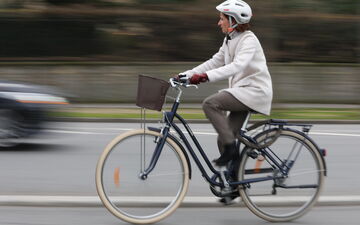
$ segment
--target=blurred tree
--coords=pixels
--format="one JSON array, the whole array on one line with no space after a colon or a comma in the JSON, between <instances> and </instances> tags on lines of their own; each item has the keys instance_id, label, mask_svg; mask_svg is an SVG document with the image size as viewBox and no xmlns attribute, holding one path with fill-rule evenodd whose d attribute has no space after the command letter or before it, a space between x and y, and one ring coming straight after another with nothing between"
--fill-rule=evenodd
<instances>
[{"instance_id":1,"label":"blurred tree","mask_svg":"<svg viewBox=\"0 0 360 225\"><path fill-rule=\"evenodd\" d=\"M158 3L177 3L186 2L197 1L195 0L136 0L140 3L147 3L151 4Z\"/></svg>"},{"instance_id":2,"label":"blurred tree","mask_svg":"<svg viewBox=\"0 0 360 225\"><path fill-rule=\"evenodd\" d=\"M40 5L29 10L17 10L2 11L0 23L0 44L1 48L0 57L93 57L99 59L106 59L130 61L136 60L201 61L209 57L218 50L223 38L222 34L217 26L218 13L214 7L221 1L217 0L38 0L34 1L28 0L5 0L26 7ZM262 43L269 61L289 62L294 61L329 62L360 62L360 31L359 0L293 0L249 1L252 5L254 16L252 23L252 28ZM59 7L74 3L77 4L70 7Z\"/></svg>"},{"instance_id":3,"label":"blurred tree","mask_svg":"<svg viewBox=\"0 0 360 225\"><path fill-rule=\"evenodd\" d=\"M19 8L23 7L23 5L26 0L1 0L0 3L0 8L4 7L5 8Z\"/></svg>"},{"instance_id":4,"label":"blurred tree","mask_svg":"<svg viewBox=\"0 0 360 225\"><path fill-rule=\"evenodd\" d=\"M58 5L74 4L79 3L88 3L92 1L93 0L44 0L47 2L51 4Z\"/></svg>"},{"instance_id":5,"label":"blurred tree","mask_svg":"<svg viewBox=\"0 0 360 225\"><path fill-rule=\"evenodd\" d=\"M344 13L345 14L358 14L360 5L359 0L290 0L286 1L280 0L281 3L284 9L289 10L302 10L312 12L333 13L340 14Z\"/></svg>"}]
</instances>

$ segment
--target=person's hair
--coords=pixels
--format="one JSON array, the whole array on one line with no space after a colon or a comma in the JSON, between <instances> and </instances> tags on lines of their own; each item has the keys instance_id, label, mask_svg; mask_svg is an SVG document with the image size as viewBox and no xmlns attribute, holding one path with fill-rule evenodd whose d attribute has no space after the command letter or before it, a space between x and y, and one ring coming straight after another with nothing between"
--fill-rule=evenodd
<instances>
[{"instance_id":1,"label":"person's hair","mask_svg":"<svg viewBox=\"0 0 360 225\"><path fill-rule=\"evenodd\" d=\"M243 32L247 30L250 30L250 24L248 23L244 24L238 24L238 25L235 29L239 32Z\"/></svg>"},{"instance_id":2,"label":"person's hair","mask_svg":"<svg viewBox=\"0 0 360 225\"><path fill-rule=\"evenodd\" d=\"M245 23L247 24L238 24L238 26L236 26L235 30L239 32L243 32L247 30L250 30L250 26L251 27L249 23ZM231 16L224 14L229 21L229 17ZM236 21L232 16L232 21L233 21L237 22Z\"/></svg>"}]
</instances>

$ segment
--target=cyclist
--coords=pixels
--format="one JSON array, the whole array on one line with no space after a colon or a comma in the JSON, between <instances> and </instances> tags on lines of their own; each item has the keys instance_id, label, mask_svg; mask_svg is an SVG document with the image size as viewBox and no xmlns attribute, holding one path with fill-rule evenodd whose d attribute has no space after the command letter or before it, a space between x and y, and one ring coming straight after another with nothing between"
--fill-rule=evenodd
<instances>
[{"instance_id":1,"label":"cyclist","mask_svg":"<svg viewBox=\"0 0 360 225\"><path fill-rule=\"evenodd\" d=\"M259 41L255 35L250 29L249 23L252 16L252 11L250 7L246 2L239 0L228 0L215 7L220 13L220 19L218 24L225 36L223 43L218 52L210 59L196 67L180 74L185 74L189 79L191 84L198 84L202 82L214 82L225 79L229 79L229 88L221 90L219 92L208 97L203 102L203 110L218 134L218 145L221 156L213 161L218 166L225 166L232 160L238 158L238 153L236 149L236 134L240 129L249 111L255 111L265 115L270 115L272 96L272 82L262 47Z\"/></svg>"}]
</instances>

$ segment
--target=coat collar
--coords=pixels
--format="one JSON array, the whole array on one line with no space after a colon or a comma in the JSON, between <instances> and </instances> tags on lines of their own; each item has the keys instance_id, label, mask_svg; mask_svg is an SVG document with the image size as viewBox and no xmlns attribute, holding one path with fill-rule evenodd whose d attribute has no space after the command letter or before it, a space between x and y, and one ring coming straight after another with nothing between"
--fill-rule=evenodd
<instances>
[{"instance_id":1,"label":"coat collar","mask_svg":"<svg viewBox=\"0 0 360 225\"><path fill-rule=\"evenodd\" d=\"M240 36L246 32L247 31L243 32L238 32L235 30L229 34L226 35L226 43L227 45L228 41L232 40Z\"/></svg>"},{"instance_id":2,"label":"coat collar","mask_svg":"<svg viewBox=\"0 0 360 225\"><path fill-rule=\"evenodd\" d=\"M229 34L230 39L228 40L231 40L237 37L244 32L237 32L236 30L232 32Z\"/></svg>"}]
</instances>

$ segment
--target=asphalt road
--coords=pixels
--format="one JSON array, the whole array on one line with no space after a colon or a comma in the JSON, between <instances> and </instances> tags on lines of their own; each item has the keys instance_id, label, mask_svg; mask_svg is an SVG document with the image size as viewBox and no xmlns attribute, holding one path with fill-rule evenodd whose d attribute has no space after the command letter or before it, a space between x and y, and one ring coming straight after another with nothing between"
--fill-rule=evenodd
<instances>
[{"instance_id":1,"label":"asphalt road","mask_svg":"<svg viewBox=\"0 0 360 225\"><path fill-rule=\"evenodd\" d=\"M135 128L139 128L139 124L111 123L51 123L43 134L17 147L0 150L0 176L1 182L0 195L43 195L96 196L94 176L96 164L99 156L106 144L120 133ZM360 125L315 125L310 136L322 147L329 151L326 160L328 168L328 174L323 195L327 196L360 195L360 182L358 172L360 168L359 160L360 156L359 146L360 142ZM218 156L216 148L216 135L212 127L208 124L192 124L193 130L211 159ZM194 177L190 183L188 196L207 196L211 195L207 185L193 163Z\"/></svg>"},{"instance_id":2,"label":"asphalt road","mask_svg":"<svg viewBox=\"0 0 360 225\"><path fill-rule=\"evenodd\" d=\"M113 216L103 208L86 208L29 207L0 207L0 224L9 225L13 224L30 225L62 225L66 224L77 225L110 225L129 224L120 220ZM209 225L264 225L269 225L270 223L254 216L247 208L224 208L178 208L172 215L157 223L159 225L179 225L186 224ZM280 223L283 225L336 225L342 224L351 225L359 225L359 219L358 214L360 210L360 206L355 207L315 207L306 215L292 222Z\"/></svg>"},{"instance_id":3,"label":"asphalt road","mask_svg":"<svg viewBox=\"0 0 360 225\"><path fill-rule=\"evenodd\" d=\"M119 134L133 128L138 128L139 124L101 123L50 123L44 134L31 139L16 148L0 149L0 199L5 196L16 196L24 200L26 196L31 201L26 206L10 206L3 204L0 208L0 224L47 225L70 224L74 225L109 224L127 224L113 216L103 207L51 207L40 204L33 208L32 201L48 196L61 196L66 196L71 200L76 198L90 196L97 199L94 177L96 163L100 154L107 143ZM358 148L360 143L360 125L315 125L310 136L321 146L329 150L326 159L328 167L328 175L322 197L328 196L333 197L346 196L351 200L356 196L360 196L360 182L358 178L360 152ZM247 209L243 207L223 207L219 204L214 207L184 207L177 209L175 213L157 224L199 224L215 225L222 224L243 224L264 225L269 223L258 218ZM350 206L317 206L306 215L293 222L281 224L303 224L336 225L340 224L355 225L359 224L358 215L360 208L359 204ZM216 135L210 124L193 124L193 129L200 142L209 154L210 159L217 157L216 142ZM188 196L209 196L210 192L207 185L195 169L190 185Z\"/></svg>"}]
</instances>

